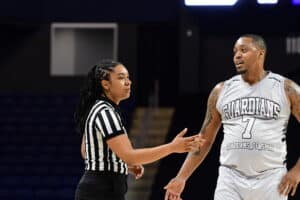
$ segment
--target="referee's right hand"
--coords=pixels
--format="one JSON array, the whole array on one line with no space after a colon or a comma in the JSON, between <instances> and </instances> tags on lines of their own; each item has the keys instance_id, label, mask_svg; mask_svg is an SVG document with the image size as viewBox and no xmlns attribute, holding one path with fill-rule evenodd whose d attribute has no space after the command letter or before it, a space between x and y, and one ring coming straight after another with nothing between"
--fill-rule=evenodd
<instances>
[{"instance_id":1,"label":"referee's right hand","mask_svg":"<svg viewBox=\"0 0 300 200\"><path fill-rule=\"evenodd\" d=\"M172 144L173 152L178 153L192 152L199 151L203 145L205 141L206 140L202 138L198 135L191 136L187 137L183 137L186 133L187 132L187 128L185 128L175 137L171 143Z\"/></svg>"}]
</instances>

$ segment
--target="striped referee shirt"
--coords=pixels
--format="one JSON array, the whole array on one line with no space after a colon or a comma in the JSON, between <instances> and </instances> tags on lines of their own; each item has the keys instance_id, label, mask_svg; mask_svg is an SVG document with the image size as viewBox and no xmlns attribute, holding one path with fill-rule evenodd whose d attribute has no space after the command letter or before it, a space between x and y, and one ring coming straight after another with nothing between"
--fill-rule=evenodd
<instances>
[{"instance_id":1,"label":"striped referee shirt","mask_svg":"<svg viewBox=\"0 0 300 200\"><path fill-rule=\"evenodd\" d=\"M121 134L127 134L127 132L123 124L124 124L122 120L118 105L106 98L100 98L95 104L90 111L85 124L85 148L86 152L85 167L86 170L97 171L112 172L120 174L128 174L128 169L127 164L116 155L107 145L106 140Z\"/></svg>"}]
</instances>

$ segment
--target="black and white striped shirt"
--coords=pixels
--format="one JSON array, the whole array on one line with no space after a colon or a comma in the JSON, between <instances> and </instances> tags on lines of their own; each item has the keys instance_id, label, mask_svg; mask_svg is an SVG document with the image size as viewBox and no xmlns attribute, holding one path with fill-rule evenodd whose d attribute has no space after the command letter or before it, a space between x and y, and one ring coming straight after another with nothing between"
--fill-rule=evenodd
<instances>
[{"instance_id":1,"label":"black and white striped shirt","mask_svg":"<svg viewBox=\"0 0 300 200\"><path fill-rule=\"evenodd\" d=\"M90 111L85 124L85 148L86 152L85 167L86 170L96 171L113 172L120 174L128 174L128 169L127 164L116 155L107 145L106 140L121 134L127 134L119 111L119 107L113 102L106 98L102 98L97 101Z\"/></svg>"}]
</instances>

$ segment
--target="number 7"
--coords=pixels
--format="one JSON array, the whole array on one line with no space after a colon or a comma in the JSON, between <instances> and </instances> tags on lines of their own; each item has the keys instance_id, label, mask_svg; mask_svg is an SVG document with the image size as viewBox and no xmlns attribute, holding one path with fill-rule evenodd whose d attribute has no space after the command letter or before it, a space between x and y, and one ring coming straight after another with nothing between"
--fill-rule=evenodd
<instances>
[{"instance_id":1,"label":"number 7","mask_svg":"<svg viewBox=\"0 0 300 200\"><path fill-rule=\"evenodd\" d=\"M243 122L247 123L245 128L242 134L242 138L245 139L251 139L252 137L252 130L254 123L256 119L256 118L245 116L242 117L242 122Z\"/></svg>"}]
</instances>

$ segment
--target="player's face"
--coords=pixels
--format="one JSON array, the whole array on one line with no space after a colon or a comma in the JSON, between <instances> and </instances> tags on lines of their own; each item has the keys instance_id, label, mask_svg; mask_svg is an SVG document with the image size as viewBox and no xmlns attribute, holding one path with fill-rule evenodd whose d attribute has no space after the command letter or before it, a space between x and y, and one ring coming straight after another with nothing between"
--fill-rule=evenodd
<instances>
[{"instance_id":1,"label":"player's face","mask_svg":"<svg viewBox=\"0 0 300 200\"><path fill-rule=\"evenodd\" d=\"M120 101L126 99L130 97L131 85L131 81L129 78L129 74L125 66L121 65L117 65L111 73L110 71L110 76L108 82L107 80L103 80L102 84L106 91L106 93L107 97L111 99L113 101L118 104Z\"/></svg>"},{"instance_id":2,"label":"player's face","mask_svg":"<svg viewBox=\"0 0 300 200\"><path fill-rule=\"evenodd\" d=\"M261 50L252 42L252 38L244 37L240 37L236 42L234 46L233 53L234 54L233 59L236 69L239 74L244 74L246 73L250 70L255 70L255 67L258 65L260 57L259 55Z\"/></svg>"}]
</instances>

